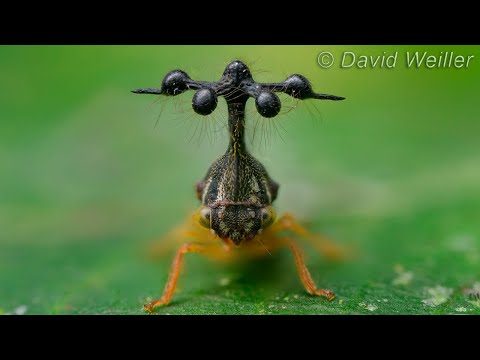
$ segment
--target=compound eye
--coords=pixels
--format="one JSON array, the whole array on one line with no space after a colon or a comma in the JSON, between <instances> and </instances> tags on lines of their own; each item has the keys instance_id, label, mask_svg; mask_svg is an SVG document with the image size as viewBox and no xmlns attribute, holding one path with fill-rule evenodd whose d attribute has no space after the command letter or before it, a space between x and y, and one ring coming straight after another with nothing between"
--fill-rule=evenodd
<instances>
[{"instance_id":1,"label":"compound eye","mask_svg":"<svg viewBox=\"0 0 480 360\"><path fill-rule=\"evenodd\" d=\"M211 209L208 207L203 207L198 210L199 223L204 227L210 229L211 227Z\"/></svg>"},{"instance_id":2,"label":"compound eye","mask_svg":"<svg viewBox=\"0 0 480 360\"><path fill-rule=\"evenodd\" d=\"M309 97L312 93L312 88L310 82L303 76L298 74L294 74L287 78L284 82L285 88L284 92L295 98L302 99Z\"/></svg>"},{"instance_id":3,"label":"compound eye","mask_svg":"<svg viewBox=\"0 0 480 360\"><path fill-rule=\"evenodd\" d=\"M270 206L266 207L261 209L261 217L262 229L264 229L271 225L272 225L276 218L276 211L274 207Z\"/></svg>"},{"instance_id":4,"label":"compound eye","mask_svg":"<svg viewBox=\"0 0 480 360\"><path fill-rule=\"evenodd\" d=\"M256 106L257 110L263 117L270 118L276 116L279 112L281 108L281 103L279 97L275 93L265 90L260 92L255 101Z\"/></svg>"},{"instance_id":5,"label":"compound eye","mask_svg":"<svg viewBox=\"0 0 480 360\"><path fill-rule=\"evenodd\" d=\"M188 89L188 82L191 80L188 75L184 71L180 70L175 70L168 73L164 78L162 82L162 93L166 95L172 96L177 95L182 93Z\"/></svg>"},{"instance_id":6,"label":"compound eye","mask_svg":"<svg viewBox=\"0 0 480 360\"><path fill-rule=\"evenodd\" d=\"M215 109L217 105L217 95L212 89L206 88L197 90L193 97L192 101L192 105L193 109L197 114L204 115L208 115L212 113Z\"/></svg>"}]
</instances>

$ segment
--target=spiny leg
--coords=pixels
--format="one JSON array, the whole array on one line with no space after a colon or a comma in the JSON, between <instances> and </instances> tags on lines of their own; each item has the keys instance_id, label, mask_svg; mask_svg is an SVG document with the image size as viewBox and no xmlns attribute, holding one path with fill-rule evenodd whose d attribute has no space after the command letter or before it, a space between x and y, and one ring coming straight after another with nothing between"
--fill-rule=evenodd
<instances>
[{"instance_id":1,"label":"spiny leg","mask_svg":"<svg viewBox=\"0 0 480 360\"><path fill-rule=\"evenodd\" d=\"M329 301L334 300L335 296L330 290L324 289L318 289L305 263L302 251L294 242L286 238L285 240L293 254L297 270L300 278L305 288L308 293L313 295L324 296Z\"/></svg>"},{"instance_id":2,"label":"spiny leg","mask_svg":"<svg viewBox=\"0 0 480 360\"><path fill-rule=\"evenodd\" d=\"M168 304L170 302L175 290L178 278L180 273L184 253L200 253L217 258L223 258L229 253L224 253L222 249L216 246L200 244L192 242L189 243L184 243L177 253L172 263L170 273L161 298L153 301L144 305L144 309L148 312L151 313L155 307Z\"/></svg>"},{"instance_id":3,"label":"spiny leg","mask_svg":"<svg viewBox=\"0 0 480 360\"><path fill-rule=\"evenodd\" d=\"M320 252L331 259L339 260L351 256L346 249L333 243L332 241L321 235L311 233L300 224L293 215L289 213L286 213L281 217L269 229L269 231L278 232L286 230L289 230L298 235L302 238L305 239Z\"/></svg>"},{"instance_id":4,"label":"spiny leg","mask_svg":"<svg viewBox=\"0 0 480 360\"><path fill-rule=\"evenodd\" d=\"M298 274L302 283L309 294L323 296L332 301L336 296L329 290L325 289L318 289L306 265L302 251L293 240L287 237L278 237L275 232L267 231L260 236L264 246L268 248L273 252L285 247L289 248L293 255Z\"/></svg>"}]
</instances>

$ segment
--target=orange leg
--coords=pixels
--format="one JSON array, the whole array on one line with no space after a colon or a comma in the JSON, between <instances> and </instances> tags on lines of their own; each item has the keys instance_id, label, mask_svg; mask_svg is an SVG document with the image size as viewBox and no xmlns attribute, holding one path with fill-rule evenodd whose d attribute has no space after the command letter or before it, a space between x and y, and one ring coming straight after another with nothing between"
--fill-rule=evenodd
<instances>
[{"instance_id":1,"label":"orange leg","mask_svg":"<svg viewBox=\"0 0 480 360\"><path fill-rule=\"evenodd\" d=\"M161 257L178 247L179 244L183 243L186 238L200 242L207 240L211 240L215 238L209 231L198 224L198 220L192 215L187 218L184 224L178 226L148 248L148 257L153 259Z\"/></svg>"},{"instance_id":2,"label":"orange leg","mask_svg":"<svg viewBox=\"0 0 480 360\"><path fill-rule=\"evenodd\" d=\"M306 240L320 252L329 258L338 260L343 258L348 257L347 250L335 244L330 240L320 235L311 233L301 225L299 223L292 214L286 213L273 224L269 230L275 232L281 232L279 231L289 230Z\"/></svg>"},{"instance_id":3,"label":"orange leg","mask_svg":"<svg viewBox=\"0 0 480 360\"><path fill-rule=\"evenodd\" d=\"M286 240L288 245L290 249L293 254L298 273L301 280L305 288L308 293L313 295L324 296L329 301L334 300L335 296L330 290L317 288L305 263L302 251L300 249L294 242L290 240Z\"/></svg>"},{"instance_id":4,"label":"orange leg","mask_svg":"<svg viewBox=\"0 0 480 360\"><path fill-rule=\"evenodd\" d=\"M151 313L155 307L168 304L171 300L174 293L181 268L184 253L200 253L218 258L224 258L228 253L223 252L222 248L195 243L191 242L192 243L184 243L176 255L172 264L168 280L161 298L153 301L144 305L144 309L148 312Z\"/></svg>"}]
</instances>

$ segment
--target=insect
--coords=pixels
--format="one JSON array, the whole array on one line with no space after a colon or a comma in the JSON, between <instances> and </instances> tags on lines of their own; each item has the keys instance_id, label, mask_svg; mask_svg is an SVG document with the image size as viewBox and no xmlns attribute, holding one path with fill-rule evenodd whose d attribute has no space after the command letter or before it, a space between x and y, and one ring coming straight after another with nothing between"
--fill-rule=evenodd
<instances>
[{"instance_id":1,"label":"insect","mask_svg":"<svg viewBox=\"0 0 480 360\"><path fill-rule=\"evenodd\" d=\"M305 264L303 254L291 233L309 241L321 251L332 257L338 256L340 250L325 238L311 233L301 226L292 214L285 214L277 219L276 212L272 204L277 197L279 186L269 175L264 166L248 152L245 142L245 109L247 101L250 97L254 98L257 111L265 118L275 117L281 110L281 102L275 92L283 92L297 99L344 100L339 96L314 93L311 84L304 76L296 74L279 83L259 83L255 82L249 69L243 62L236 60L227 65L220 80L216 82L194 81L182 70L171 71L164 78L160 89L152 88L132 90L138 94L152 94L170 96L177 96L188 90L195 90L192 101L193 110L200 115L209 115L216 109L218 97L223 96L227 103L228 115L229 144L226 153L214 162L208 170L204 178L196 184L196 196L201 202L201 206L191 218L168 235L168 242L181 243L173 261L168 279L161 297L144 305L146 311L151 312L155 307L168 304L171 300L175 290L184 255L188 253L199 253L217 260L228 260L261 256L286 247L291 251L301 281L309 294L322 296L331 301L335 296L330 290L318 288Z\"/></svg>"}]
</instances>

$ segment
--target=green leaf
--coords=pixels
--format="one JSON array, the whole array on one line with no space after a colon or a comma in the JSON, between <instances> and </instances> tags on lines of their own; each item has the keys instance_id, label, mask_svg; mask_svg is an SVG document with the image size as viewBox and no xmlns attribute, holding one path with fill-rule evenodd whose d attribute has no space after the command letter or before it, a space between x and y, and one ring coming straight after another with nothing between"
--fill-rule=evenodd
<instances>
[{"instance_id":1,"label":"green leaf","mask_svg":"<svg viewBox=\"0 0 480 360\"><path fill-rule=\"evenodd\" d=\"M195 254L188 254L179 287L170 305L157 310L155 314L479 314L480 278L480 154L478 150L480 67L473 65L467 69L408 69L399 65L394 69L321 69L315 62L320 51L329 50L337 57L343 50L372 53L423 49L405 46L365 47L252 47L246 46L202 47L3 46L0 50L0 73L5 90L0 96L0 288L0 314L144 314L143 303L160 296L168 275L172 254L154 263L144 257L151 241L165 234L199 206L192 187L205 173L209 165L226 150L225 109L220 102L212 116L205 118L192 114L190 92L163 103L152 97L130 94L133 88L158 86L164 74L177 67L187 70L192 78L203 80L219 79L226 61L236 57L249 58L256 81L282 81L287 74L301 73L309 78L315 91L347 97L343 102L299 102L283 96L280 117L268 120L258 117L253 103L248 103L248 124L251 137L257 121L258 125L251 151L266 166L273 179L280 183L277 212L292 211L310 229L354 250L354 259L332 263L300 239L296 239L305 249L309 269L318 286L332 290L338 296L331 302L307 294L299 281L291 255L285 249L259 260L239 265L213 263ZM428 51L454 51L465 55L478 52L478 47L428 47Z\"/></svg>"}]
</instances>

